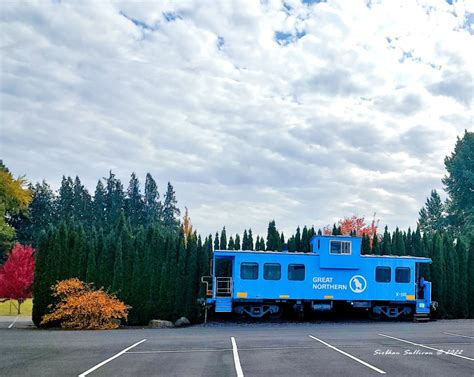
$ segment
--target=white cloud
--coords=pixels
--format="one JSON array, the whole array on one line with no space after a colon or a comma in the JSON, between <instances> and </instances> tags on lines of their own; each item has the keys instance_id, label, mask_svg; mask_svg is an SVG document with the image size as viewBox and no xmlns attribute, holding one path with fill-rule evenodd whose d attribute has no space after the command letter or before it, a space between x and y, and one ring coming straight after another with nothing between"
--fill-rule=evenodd
<instances>
[{"instance_id":1,"label":"white cloud","mask_svg":"<svg viewBox=\"0 0 474 377\"><path fill-rule=\"evenodd\" d=\"M112 168L126 183L132 170L143 176L150 170L163 190L168 179L175 185L180 205L188 207L195 226L204 234L225 226L233 233L250 226L258 233L263 233L271 217L287 235L299 224L321 226L352 214L371 216L376 211L382 223L404 228L415 224L419 208L432 188L441 188L444 156L452 151L457 136L472 125L473 60L468 47L473 41L470 2L420 1L331 1L308 5L299 1L139 2L103 1L90 3L67 1L2 2L0 6L1 50L1 156L14 173L57 184L62 174L79 175L92 191L96 180Z\"/></svg>"}]
</instances>

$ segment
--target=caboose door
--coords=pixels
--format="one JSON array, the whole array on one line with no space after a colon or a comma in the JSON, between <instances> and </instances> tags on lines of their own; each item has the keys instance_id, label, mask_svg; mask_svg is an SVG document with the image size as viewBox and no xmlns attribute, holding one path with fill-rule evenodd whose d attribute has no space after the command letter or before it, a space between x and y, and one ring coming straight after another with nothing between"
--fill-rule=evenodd
<instances>
[{"instance_id":1,"label":"caboose door","mask_svg":"<svg viewBox=\"0 0 474 377\"><path fill-rule=\"evenodd\" d=\"M234 258L232 257L216 257L214 266L215 286L216 297L231 297L233 288L232 274Z\"/></svg>"}]
</instances>

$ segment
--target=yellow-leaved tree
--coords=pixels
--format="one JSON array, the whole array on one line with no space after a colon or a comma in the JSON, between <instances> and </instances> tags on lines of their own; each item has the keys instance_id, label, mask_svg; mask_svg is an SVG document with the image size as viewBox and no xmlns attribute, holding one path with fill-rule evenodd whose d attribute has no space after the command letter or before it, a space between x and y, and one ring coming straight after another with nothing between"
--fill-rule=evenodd
<instances>
[{"instance_id":1,"label":"yellow-leaved tree","mask_svg":"<svg viewBox=\"0 0 474 377\"><path fill-rule=\"evenodd\" d=\"M7 222L11 217L22 213L26 213L32 198L32 193L30 189L26 187L27 183L26 179L22 176L15 179L1 159L0 161L0 265L6 257L6 252L11 249L15 235L15 229Z\"/></svg>"},{"instance_id":2,"label":"yellow-leaved tree","mask_svg":"<svg viewBox=\"0 0 474 377\"><path fill-rule=\"evenodd\" d=\"M52 312L43 316L41 324L45 324L53 322L60 323L61 328L78 329L114 329L120 327L120 319L127 320L129 307L113 295L106 292L102 289L94 289L92 285L83 282L76 278L73 278L61 281L52 286L53 296L58 302L51 306Z\"/></svg>"}]
</instances>

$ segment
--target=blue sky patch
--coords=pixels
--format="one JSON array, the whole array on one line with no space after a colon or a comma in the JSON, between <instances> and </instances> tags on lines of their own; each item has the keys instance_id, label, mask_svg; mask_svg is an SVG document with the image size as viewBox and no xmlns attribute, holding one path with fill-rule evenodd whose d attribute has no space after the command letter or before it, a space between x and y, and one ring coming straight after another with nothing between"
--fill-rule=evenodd
<instances>
[{"instance_id":1,"label":"blue sky patch","mask_svg":"<svg viewBox=\"0 0 474 377\"><path fill-rule=\"evenodd\" d=\"M216 44L219 50L221 50L225 43L225 39L221 36L218 36Z\"/></svg>"},{"instance_id":2,"label":"blue sky patch","mask_svg":"<svg viewBox=\"0 0 474 377\"><path fill-rule=\"evenodd\" d=\"M120 11L120 14L132 22L137 26L147 30L151 30L151 31L155 30L155 28L147 24L143 21L138 19L133 18Z\"/></svg>"},{"instance_id":3,"label":"blue sky patch","mask_svg":"<svg viewBox=\"0 0 474 377\"><path fill-rule=\"evenodd\" d=\"M163 12L163 16L167 22L171 22L176 20L177 19L182 19L182 18L178 13L172 12Z\"/></svg>"}]
</instances>

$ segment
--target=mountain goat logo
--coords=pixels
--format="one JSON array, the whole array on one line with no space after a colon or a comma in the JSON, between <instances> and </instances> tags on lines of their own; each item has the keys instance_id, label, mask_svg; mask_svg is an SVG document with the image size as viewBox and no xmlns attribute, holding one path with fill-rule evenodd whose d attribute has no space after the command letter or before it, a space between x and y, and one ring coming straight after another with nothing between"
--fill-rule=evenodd
<instances>
[{"instance_id":1,"label":"mountain goat logo","mask_svg":"<svg viewBox=\"0 0 474 377\"><path fill-rule=\"evenodd\" d=\"M359 275L354 275L350 280L349 285L351 290L355 293L361 293L365 290L367 286L367 282L365 278L363 276Z\"/></svg>"}]
</instances>

